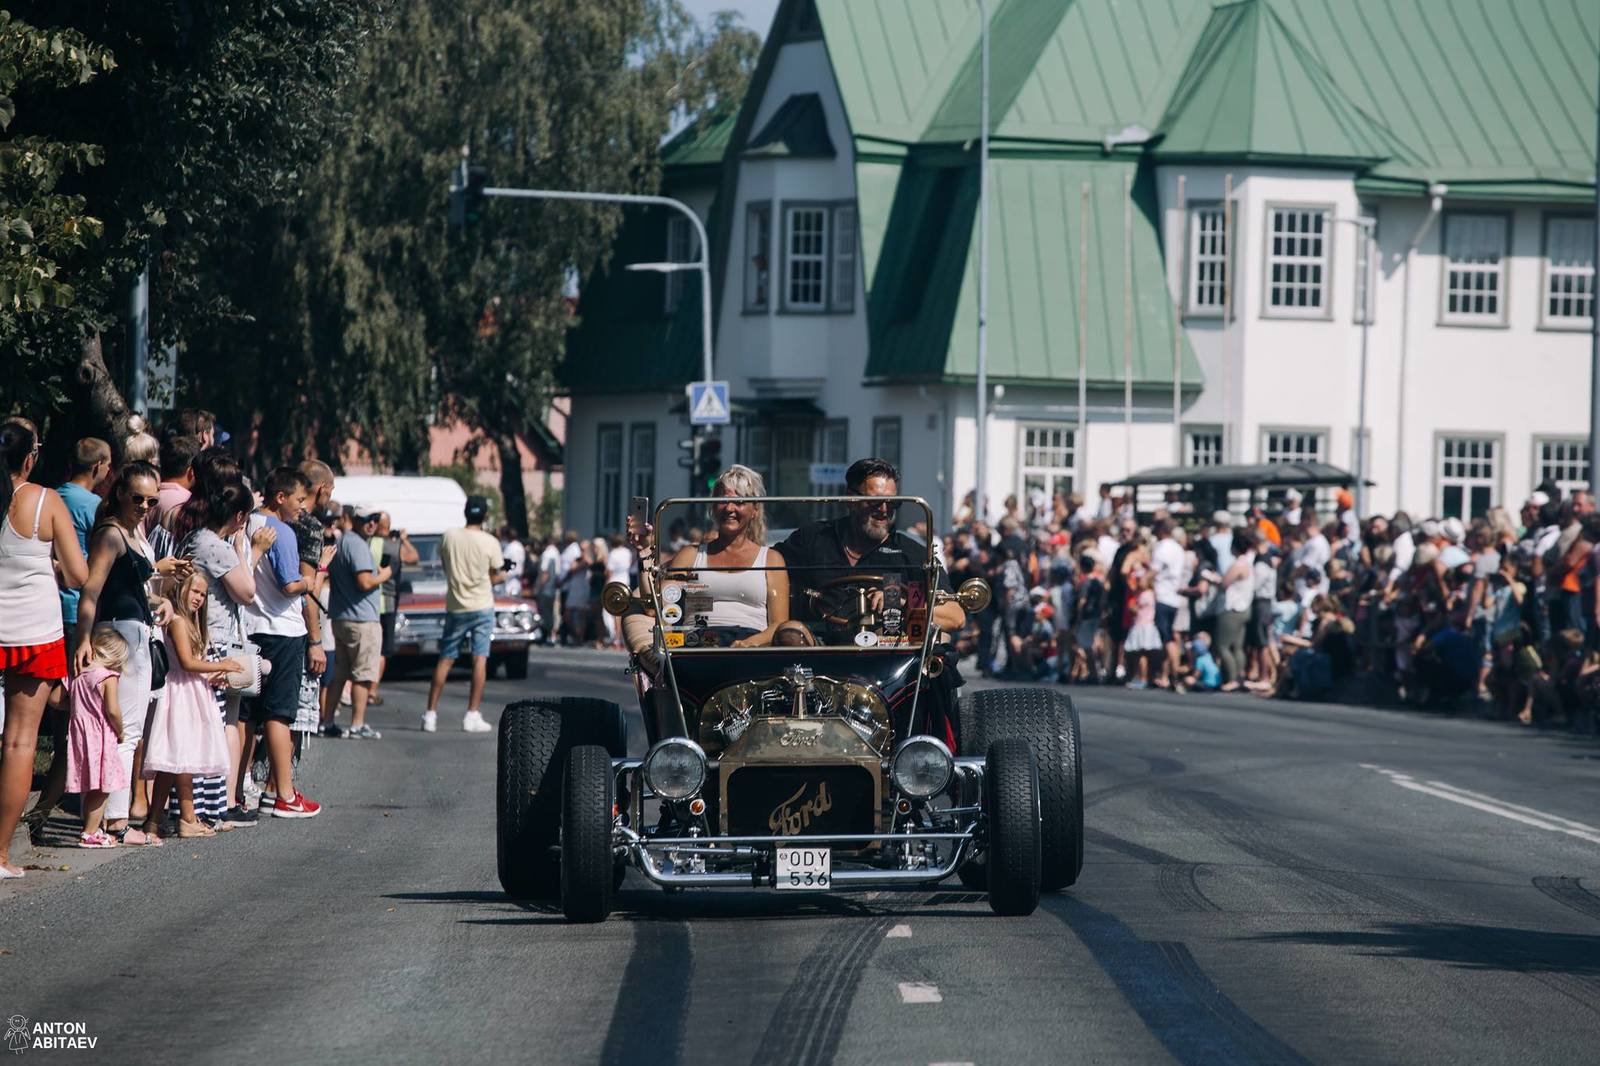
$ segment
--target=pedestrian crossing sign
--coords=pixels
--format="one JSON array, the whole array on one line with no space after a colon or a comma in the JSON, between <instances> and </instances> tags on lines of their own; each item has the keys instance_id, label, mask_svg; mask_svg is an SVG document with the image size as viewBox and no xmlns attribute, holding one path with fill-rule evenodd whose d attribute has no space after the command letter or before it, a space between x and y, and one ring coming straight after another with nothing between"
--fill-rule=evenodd
<instances>
[{"instance_id":1,"label":"pedestrian crossing sign","mask_svg":"<svg viewBox=\"0 0 1600 1066\"><path fill-rule=\"evenodd\" d=\"M727 381L699 381L688 384L688 401L691 425L724 425L731 421Z\"/></svg>"}]
</instances>

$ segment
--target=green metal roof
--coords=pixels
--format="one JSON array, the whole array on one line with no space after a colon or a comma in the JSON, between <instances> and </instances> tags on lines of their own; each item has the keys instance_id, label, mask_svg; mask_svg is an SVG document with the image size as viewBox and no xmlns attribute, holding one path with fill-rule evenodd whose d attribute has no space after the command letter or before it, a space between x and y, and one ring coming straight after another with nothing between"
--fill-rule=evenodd
<instances>
[{"instance_id":1,"label":"green metal roof","mask_svg":"<svg viewBox=\"0 0 1600 1066\"><path fill-rule=\"evenodd\" d=\"M1245 0L1215 9L1197 43L1162 124L1157 158L1223 156L1252 160L1316 160L1368 166L1390 158L1417 160L1392 134L1345 97L1314 54L1292 36L1270 6L1257 0Z\"/></svg>"},{"instance_id":2,"label":"green metal roof","mask_svg":"<svg viewBox=\"0 0 1600 1066\"><path fill-rule=\"evenodd\" d=\"M1123 298L1125 181L1133 180L1131 220L1133 324L1131 377L1136 386L1172 384L1176 319L1165 281L1155 222L1156 207L1152 178L1133 161L1005 158L992 160L988 374L998 382L1066 384L1076 381L1078 362L1078 284L1082 187L1089 184L1086 359L1089 382L1099 386L1124 382ZM863 228L870 292L871 349L866 379L965 381L976 374L977 175L975 166L924 165L915 155L905 166L867 164L859 190L862 217L888 219L880 229ZM1202 375L1185 336L1178 351L1185 381L1198 389Z\"/></svg>"},{"instance_id":3,"label":"green metal roof","mask_svg":"<svg viewBox=\"0 0 1600 1066\"><path fill-rule=\"evenodd\" d=\"M662 147L661 160L663 167L715 166L720 165L726 152L730 137L738 117L738 108L728 107L719 114L688 125Z\"/></svg>"},{"instance_id":4,"label":"green metal roof","mask_svg":"<svg viewBox=\"0 0 1600 1066\"><path fill-rule=\"evenodd\" d=\"M807 158L833 158L836 153L827 125L819 94L815 93L793 94L777 109L762 130L748 143L743 152L744 156Z\"/></svg>"}]
</instances>

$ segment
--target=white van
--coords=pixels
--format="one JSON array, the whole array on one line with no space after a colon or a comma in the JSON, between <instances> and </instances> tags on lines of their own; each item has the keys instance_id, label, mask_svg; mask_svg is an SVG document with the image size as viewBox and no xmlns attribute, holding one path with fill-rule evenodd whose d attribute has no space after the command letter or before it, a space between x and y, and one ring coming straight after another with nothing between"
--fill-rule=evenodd
<instances>
[{"instance_id":1,"label":"white van","mask_svg":"<svg viewBox=\"0 0 1600 1066\"><path fill-rule=\"evenodd\" d=\"M418 565L404 567L391 661L406 664L437 658L444 621L445 580L439 557L439 545L444 531L464 526L467 494L453 478L418 475L336 476L332 498L339 505L355 504L365 510L388 512L394 532L405 530L420 556ZM542 635L542 623L534 602L496 595L496 623L489 664L490 675L502 664L509 678L526 678L529 646Z\"/></svg>"}]
</instances>

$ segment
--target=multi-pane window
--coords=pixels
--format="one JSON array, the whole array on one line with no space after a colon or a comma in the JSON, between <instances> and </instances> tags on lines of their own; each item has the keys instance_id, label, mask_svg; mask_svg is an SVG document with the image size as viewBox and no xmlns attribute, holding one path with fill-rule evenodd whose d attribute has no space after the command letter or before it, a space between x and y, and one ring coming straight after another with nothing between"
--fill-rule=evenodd
<instances>
[{"instance_id":1,"label":"multi-pane window","mask_svg":"<svg viewBox=\"0 0 1600 1066\"><path fill-rule=\"evenodd\" d=\"M740 461L745 465L759 473L768 484L768 490L770 494L776 485L772 482L773 442L772 427L764 425L750 425L745 428L743 448Z\"/></svg>"},{"instance_id":2,"label":"multi-pane window","mask_svg":"<svg viewBox=\"0 0 1600 1066\"><path fill-rule=\"evenodd\" d=\"M696 239L688 219L676 215L668 219L666 261L672 263L691 263L697 259ZM664 309L669 315L676 312L684 291L685 270L665 272L665 290Z\"/></svg>"},{"instance_id":3,"label":"multi-pane window","mask_svg":"<svg viewBox=\"0 0 1600 1066\"><path fill-rule=\"evenodd\" d=\"M1502 215L1454 213L1445 216L1444 246L1446 259L1443 321L1461 323L1500 322L1503 318L1507 219Z\"/></svg>"},{"instance_id":4,"label":"multi-pane window","mask_svg":"<svg viewBox=\"0 0 1600 1066\"><path fill-rule=\"evenodd\" d=\"M813 442L813 476L810 490L813 495L842 493L844 489L842 475L837 481L816 477L818 464L839 469L841 475L848 462L848 420L838 419L823 422L817 429Z\"/></svg>"},{"instance_id":5,"label":"multi-pane window","mask_svg":"<svg viewBox=\"0 0 1600 1066\"><path fill-rule=\"evenodd\" d=\"M1330 211L1326 208L1304 207L1272 207L1268 209L1267 314L1283 317L1324 317L1329 306L1328 273Z\"/></svg>"},{"instance_id":6,"label":"multi-pane window","mask_svg":"<svg viewBox=\"0 0 1600 1066\"><path fill-rule=\"evenodd\" d=\"M1377 253L1376 227L1375 222L1370 228L1366 226L1353 227L1356 231L1356 276L1353 321L1358 324L1375 322L1375 313L1377 270L1379 261ZM1372 218L1363 216L1363 221L1373 222Z\"/></svg>"},{"instance_id":7,"label":"multi-pane window","mask_svg":"<svg viewBox=\"0 0 1600 1066\"><path fill-rule=\"evenodd\" d=\"M1439 437L1437 447L1437 469L1439 490L1438 513L1440 517L1471 518L1485 513L1493 504L1497 481L1498 441L1489 438Z\"/></svg>"},{"instance_id":8,"label":"multi-pane window","mask_svg":"<svg viewBox=\"0 0 1600 1066\"><path fill-rule=\"evenodd\" d=\"M854 202L821 204L785 204L782 214L783 277L781 283L782 311L847 313L853 310L857 276L858 246L858 217Z\"/></svg>"},{"instance_id":9,"label":"multi-pane window","mask_svg":"<svg viewBox=\"0 0 1600 1066\"><path fill-rule=\"evenodd\" d=\"M1038 424L1022 426L1021 461L1019 465L1020 495L1023 500L1029 500L1035 490L1041 490L1048 504L1056 492L1065 495L1072 493L1076 465L1075 432L1073 428L1058 424Z\"/></svg>"},{"instance_id":10,"label":"multi-pane window","mask_svg":"<svg viewBox=\"0 0 1600 1066\"><path fill-rule=\"evenodd\" d=\"M1219 431L1189 431L1185 436L1185 460L1187 466L1201 466L1220 465L1223 461L1223 434Z\"/></svg>"},{"instance_id":11,"label":"multi-pane window","mask_svg":"<svg viewBox=\"0 0 1600 1066\"><path fill-rule=\"evenodd\" d=\"M1273 430L1265 432L1263 442L1263 460L1267 463L1302 463L1323 461L1325 436L1322 432L1306 430Z\"/></svg>"},{"instance_id":12,"label":"multi-pane window","mask_svg":"<svg viewBox=\"0 0 1600 1066\"><path fill-rule=\"evenodd\" d=\"M872 427L873 437L872 454L893 464L898 470L901 466L902 446L902 422L899 416L874 418Z\"/></svg>"},{"instance_id":13,"label":"multi-pane window","mask_svg":"<svg viewBox=\"0 0 1600 1066\"><path fill-rule=\"evenodd\" d=\"M1595 222L1592 218L1570 217L1553 217L1546 220L1545 246L1547 255L1544 300L1545 324L1565 326L1589 326L1593 314L1595 287Z\"/></svg>"},{"instance_id":14,"label":"multi-pane window","mask_svg":"<svg viewBox=\"0 0 1600 1066\"><path fill-rule=\"evenodd\" d=\"M653 422L635 423L630 427L629 454L629 496L654 497L654 482L656 455L656 426Z\"/></svg>"},{"instance_id":15,"label":"multi-pane window","mask_svg":"<svg viewBox=\"0 0 1600 1066\"><path fill-rule=\"evenodd\" d=\"M1227 260L1226 213L1221 205L1194 208L1190 213L1189 237L1190 269L1187 298L1187 313L1194 315L1219 315L1224 312L1227 295Z\"/></svg>"},{"instance_id":16,"label":"multi-pane window","mask_svg":"<svg viewBox=\"0 0 1600 1066\"><path fill-rule=\"evenodd\" d=\"M748 311L766 311L770 305L770 275L771 205L765 202L748 204L746 213L745 238L744 308Z\"/></svg>"},{"instance_id":17,"label":"multi-pane window","mask_svg":"<svg viewBox=\"0 0 1600 1066\"><path fill-rule=\"evenodd\" d=\"M827 305L828 211L823 207L791 207L786 210L785 229L786 262L785 266L786 308L796 310L825 310Z\"/></svg>"},{"instance_id":18,"label":"multi-pane window","mask_svg":"<svg viewBox=\"0 0 1600 1066\"><path fill-rule=\"evenodd\" d=\"M1536 484L1551 482L1567 493L1588 488L1590 450L1587 442L1576 439L1540 439L1535 441L1536 467Z\"/></svg>"},{"instance_id":19,"label":"multi-pane window","mask_svg":"<svg viewBox=\"0 0 1600 1066\"><path fill-rule=\"evenodd\" d=\"M833 259L831 309L837 311L850 311L853 307L855 288L855 270L857 239L856 210L853 205L839 205L833 209L833 232L832 237Z\"/></svg>"},{"instance_id":20,"label":"multi-pane window","mask_svg":"<svg viewBox=\"0 0 1600 1066\"><path fill-rule=\"evenodd\" d=\"M623 427L619 424L603 424L598 427L596 521L595 528L597 532L613 532L622 527L623 460L624 456Z\"/></svg>"}]
</instances>

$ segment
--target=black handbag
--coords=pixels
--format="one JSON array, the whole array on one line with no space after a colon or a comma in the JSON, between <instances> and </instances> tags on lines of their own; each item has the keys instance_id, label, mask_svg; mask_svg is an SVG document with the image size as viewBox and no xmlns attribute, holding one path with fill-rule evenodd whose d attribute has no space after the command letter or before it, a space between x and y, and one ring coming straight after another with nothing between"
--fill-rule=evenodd
<instances>
[{"instance_id":1,"label":"black handbag","mask_svg":"<svg viewBox=\"0 0 1600 1066\"><path fill-rule=\"evenodd\" d=\"M162 690L169 668L169 662L164 642L156 636L152 636L149 641L151 692Z\"/></svg>"}]
</instances>

